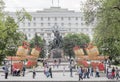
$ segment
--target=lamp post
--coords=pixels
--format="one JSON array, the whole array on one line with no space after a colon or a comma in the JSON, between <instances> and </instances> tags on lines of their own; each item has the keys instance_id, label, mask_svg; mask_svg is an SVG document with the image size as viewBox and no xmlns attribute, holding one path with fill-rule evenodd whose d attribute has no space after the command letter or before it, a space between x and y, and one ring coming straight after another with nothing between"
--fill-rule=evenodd
<instances>
[{"instance_id":1,"label":"lamp post","mask_svg":"<svg viewBox=\"0 0 120 82\"><path fill-rule=\"evenodd\" d=\"M13 59L11 55L11 73L12 75L12 70L13 66L12 63ZM16 49L15 48L15 46L8 47L10 48L10 50Z\"/></svg>"},{"instance_id":2,"label":"lamp post","mask_svg":"<svg viewBox=\"0 0 120 82\"><path fill-rule=\"evenodd\" d=\"M12 63L12 55L11 58L11 75L12 73L12 66L13 68Z\"/></svg>"}]
</instances>

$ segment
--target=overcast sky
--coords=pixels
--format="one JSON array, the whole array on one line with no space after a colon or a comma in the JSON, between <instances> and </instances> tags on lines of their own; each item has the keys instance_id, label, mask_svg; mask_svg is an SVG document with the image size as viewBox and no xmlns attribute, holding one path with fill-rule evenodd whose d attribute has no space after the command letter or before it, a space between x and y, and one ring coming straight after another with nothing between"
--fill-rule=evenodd
<instances>
[{"instance_id":1,"label":"overcast sky","mask_svg":"<svg viewBox=\"0 0 120 82\"><path fill-rule=\"evenodd\" d=\"M42 9L46 8L50 8L52 6L58 6L58 1L59 1L59 6L62 8L68 8L70 10L80 11L80 9L82 6L82 5L85 1L85 0L3 0L5 3L6 8L4 9L7 11L14 11L18 10L22 8L24 8L28 11L44 10ZM51 2L53 1L53 3Z\"/></svg>"}]
</instances>

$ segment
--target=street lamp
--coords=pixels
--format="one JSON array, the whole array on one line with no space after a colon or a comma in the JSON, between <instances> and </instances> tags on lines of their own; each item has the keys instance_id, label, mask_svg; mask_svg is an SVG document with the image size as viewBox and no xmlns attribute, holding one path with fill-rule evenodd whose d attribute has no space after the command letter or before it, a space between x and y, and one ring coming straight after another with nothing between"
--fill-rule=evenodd
<instances>
[{"instance_id":1,"label":"street lamp","mask_svg":"<svg viewBox=\"0 0 120 82\"><path fill-rule=\"evenodd\" d=\"M12 66L13 68L12 61L13 59L11 55L11 75L12 73ZM11 50L15 49L15 46L10 46L9 49Z\"/></svg>"},{"instance_id":2,"label":"street lamp","mask_svg":"<svg viewBox=\"0 0 120 82\"><path fill-rule=\"evenodd\" d=\"M12 66L13 68L12 63L12 55L11 58L11 75L12 73Z\"/></svg>"}]
</instances>

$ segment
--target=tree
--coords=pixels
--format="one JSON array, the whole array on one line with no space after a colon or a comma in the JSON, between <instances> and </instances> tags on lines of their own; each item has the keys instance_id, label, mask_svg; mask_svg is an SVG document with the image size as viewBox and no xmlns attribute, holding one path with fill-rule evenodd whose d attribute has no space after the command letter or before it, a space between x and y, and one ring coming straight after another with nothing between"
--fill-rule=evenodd
<instances>
[{"instance_id":1,"label":"tree","mask_svg":"<svg viewBox=\"0 0 120 82\"><path fill-rule=\"evenodd\" d=\"M23 33L17 32L18 26L12 17L8 16L6 19L6 21L5 21L3 30L1 30L1 33L0 38L1 36L0 41L1 39L0 45L1 43L0 49L1 53L0 54L5 54L5 56L10 55L8 56L16 55L15 52L16 54L16 50L18 46L22 45L22 42L25 40L24 35ZM8 29L9 27L9 30L7 30L3 32L2 32L4 29Z\"/></svg>"},{"instance_id":2,"label":"tree","mask_svg":"<svg viewBox=\"0 0 120 82\"><path fill-rule=\"evenodd\" d=\"M26 19L30 20L31 18L31 16L24 10L26 9L22 9L19 11L17 11L16 15L18 18L16 23L13 18L7 15L8 14L4 12L4 8L5 2L4 4L3 0L0 0L0 63L1 65L1 61L6 57L4 56L11 55L15 55L15 51L17 50L13 49L12 50L13 46L17 46L20 45L20 40L21 42L24 38L23 37L23 33L21 33L17 32L18 26L18 24Z\"/></svg>"},{"instance_id":3,"label":"tree","mask_svg":"<svg viewBox=\"0 0 120 82\"><path fill-rule=\"evenodd\" d=\"M84 10L85 10L85 18L87 22L88 23L90 24L91 22L95 22L96 24L94 31L94 41L99 48L101 48L102 52L101 53L105 54L103 55L108 55L114 59L116 61L120 61L120 35L119 37L120 33L120 0L87 0Z\"/></svg>"},{"instance_id":4,"label":"tree","mask_svg":"<svg viewBox=\"0 0 120 82\"><path fill-rule=\"evenodd\" d=\"M82 46L90 42L90 40L89 36L86 35L82 33L80 34L70 34L66 35L63 39L63 49L65 53L66 56L67 54L70 58L73 57L74 57L73 47L77 46L75 45Z\"/></svg>"},{"instance_id":5,"label":"tree","mask_svg":"<svg viewBox=\"0 0 120 82\"><path fill-rule=\"evenodd\" d=\"M43 40L39 35L38 37L36 33L35 36L35 37L30 40L30 47L33 48L37 45L38 46L41 48L40 57L43 58L45 57L45 40Z\"/></svg>"}]
</instances>

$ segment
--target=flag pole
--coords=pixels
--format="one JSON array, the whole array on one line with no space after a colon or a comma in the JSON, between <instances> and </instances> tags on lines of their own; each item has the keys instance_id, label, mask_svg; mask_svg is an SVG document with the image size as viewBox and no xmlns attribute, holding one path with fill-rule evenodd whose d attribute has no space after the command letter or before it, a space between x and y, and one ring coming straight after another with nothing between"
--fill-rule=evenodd
<instances>
[{"instance_id":1,"label":"flag pole","mask_svg":"<svg viewBox=\"0 0 120 82\"><path fill-rule=\"evenodd\" d=\"M59 6L59 0L58 1L58 8Z\"/></svg>"},{"instance_id":2,"label":"flag pole","mask_svg":"<svg viewBox=\"0 0 120 82\"><path fill-rule=\"evenodd\" d=\"M53 5L53 0L52 1L52 7Z\"/></svg>"}]
</instances>

